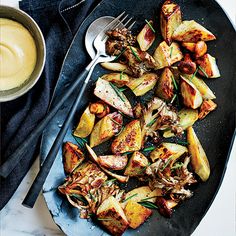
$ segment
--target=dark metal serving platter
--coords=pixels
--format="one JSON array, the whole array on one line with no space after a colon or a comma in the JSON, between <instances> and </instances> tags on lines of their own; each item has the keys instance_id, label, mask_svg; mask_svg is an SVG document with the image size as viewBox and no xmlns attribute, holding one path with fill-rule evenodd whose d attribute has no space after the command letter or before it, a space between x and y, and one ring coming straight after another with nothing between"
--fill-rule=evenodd
<instances>
[{"instance_id":1,"label":"dark metal serving platter","mask_svg":"<svg viewBox=\"0 0 236 236\"><path fill-rule=\"evenodd\" d=\"M217 79L207 79L206 82L215 93L217 98L216 102L218 106L217 110L211 114L204 120L195 124L194 128L207 154L211 168L211 174L209 180L205 183L199 183L194 188L194 196L177 207L171 219L164 218L155 211L151 218L139 228L136 230L127 230L124 235L159 235L163 236L168 235L190 235L195 229L203 217L210 206L217 192L222 180L226 167L228 159L228 152L235 127L234 124L234 116L236 109L236 34L234 28L221 8L214 0L181 0L183 1L175 1L180 4L183 15L183 19L190 20L192 19L200 23L216 35L217 40L208 43L209 53L218 59L218 65L221 73L221 77ZM158 28L160 6L162 2L157 0L103 0L96 8L86 19L81 26L73 41L64 61L61 71L60 78L55 90L52 106L57 102L58 98L76 77L77 74L89 63L90 59L86 51L84 44L84 39L85 33L90 23L99 17L106 15L116 16L124 10L131 15L137 20L136 30L141 29L145 19L154 19ZM70 205L65 198L57 192L57 187L62 184L65 177L62 162L62 151L60 150L47 179L43 189L43 193L50 212L55 222L62 230L66 234L70 236L107 235L107 233L98 225L90 220L79 219L78 210ZM41 161L43 161L51 146L72 103L74 95L65 104L50 123L44 133L41 148ZM100 66L97 66L92 76L92 80L83 98L83 100L77 112L64 140L76 143L71 135L71 131L78 121L79 117L85 106L93 97L94 82L99 76L105 72ZM158 30L158 40L156 41L161 42L160 30Z\"/></svg>"}]
</instances>

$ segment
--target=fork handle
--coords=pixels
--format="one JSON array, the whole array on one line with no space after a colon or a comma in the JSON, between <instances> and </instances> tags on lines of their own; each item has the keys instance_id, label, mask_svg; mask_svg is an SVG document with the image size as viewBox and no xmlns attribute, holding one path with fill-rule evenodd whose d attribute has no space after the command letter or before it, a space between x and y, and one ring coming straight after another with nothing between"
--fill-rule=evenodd
<instances>
[{"instance_id":1,"label":"fork handle","mask_svg":"<svg viewBox=\"0 0 236 236\"><path fill-rule=\"evenodd\" d=\"M6 178L13 170L21 160L26 153L29 147L33 145L36 145L36 142L51 119L52 119L63 104L74 91L89 72L92 67L96 64L97 60L99 57L99 55L96 55L96 56L82 72L78 75L76 79L66 92L63 95L59 100L58 102L49 112L42 120L38 125L31 133L27 138L7 159L0 167L0 176Z\"/></svg>"},{"instance_id":2,"label":"fork handle","mask_svg":"<svg viewBox=\"0 0 236 236\"><path fill-rule=\"evenodd\" d=\"M65 135L73 118L79 104L86 88L91 75L93 69L95 65L94 65L90 71L85 81L84 82L82 87L65 120L62 127L55 140L45 160L42 165L38 174L35 179L24 200L22 203L25 207L33 208L34 205L41 190L50 170L53 164Z\"/></svg>"}]
</instances>

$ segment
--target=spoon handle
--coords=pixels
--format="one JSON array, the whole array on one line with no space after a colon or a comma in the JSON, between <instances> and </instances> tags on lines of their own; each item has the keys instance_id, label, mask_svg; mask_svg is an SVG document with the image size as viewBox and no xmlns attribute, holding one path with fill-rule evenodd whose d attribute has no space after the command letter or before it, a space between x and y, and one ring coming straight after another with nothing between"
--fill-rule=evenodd
<instances>
[{"instance_id":1,"label":"spoon handle","mask_svg":"<svg viewBox=\"0 0 236 236\"><path fill-rule=\"evenodd\" d=\"M45 128L50 121L52 119L63 104L81 83L82 81L89 72L91 68L95 65L98 58L98 56L96 56L85 69L81 72L73 83L63 95L59 101L49 112L38 125L31 133L27 138L7 159L0 167L0 176L4 177L5 178L11 173L27 152L28 148L31 146L35 146L39 137L42 133Z\"/></svg>"},{"instance_id":2,"label":"spoon handle","mask_svg":"<svg viewBox=\"0 0 236 236\"><path fill-rule=\"evenodd\" d=\"M60 131L57 136L45 160L42 165L38 174L35 179L24 200L22 203L25 207L33 208L34 205L41 190L50 170L53 164L65 135L73 118L79 104L86 88L89 80L91 76L93 70L95 66L95 63L90 70L87 77L84 82L82 87L67 116Z\"/></svg>"}]
</instances>

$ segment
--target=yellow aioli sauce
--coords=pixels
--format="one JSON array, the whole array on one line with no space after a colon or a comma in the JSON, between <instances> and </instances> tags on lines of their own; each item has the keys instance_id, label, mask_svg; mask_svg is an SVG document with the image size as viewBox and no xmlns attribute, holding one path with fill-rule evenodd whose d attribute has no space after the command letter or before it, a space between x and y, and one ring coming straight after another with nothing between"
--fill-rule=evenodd
<instances>
[{"instance_id":1,"label":"yellow aioli sauce","mask_svg":"<svg viewBox=\"0 0 236 236\"><path fill-rule=\"evenodd\" d=\"M36 46L33 38L29 31L21 24L15 21L8 19L4 18L0 18L0 91L7 90L18 87L26 81L30 76L34 69L36 63L37 55L36 50Z\"/></svg>"}]
</instances>

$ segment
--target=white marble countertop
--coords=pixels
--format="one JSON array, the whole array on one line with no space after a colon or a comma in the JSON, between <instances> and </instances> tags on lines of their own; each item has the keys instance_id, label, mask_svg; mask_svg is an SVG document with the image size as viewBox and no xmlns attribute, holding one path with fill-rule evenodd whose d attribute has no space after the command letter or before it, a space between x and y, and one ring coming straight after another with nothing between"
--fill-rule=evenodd
<instances>
[{"instance_id":1,"label":"white marble countertop","mask_svg":"<svg viewBox=\"0 0 236 236\"><path fill-rule=\"evenodd\" d=\"M53 221L44 201L42 194L39 197L33 209L29 209L22 206L21 203L23 199L38 171L39 166L38 159L32 167L15 193L12 198L0 213L0 236L26 236L30 235L37 236L45 236L64 235ZM236 203L235 199L236 187L236 139L235 141L224 179L220 189L211 207L195 231L192 236L201 236L205 235L212 236L236 236L236 220L235 218L236 214L235 209ZM233 23L236 25L236 0L217 0L225 11ZM18 0L0 0L1 5L2 4L18 7Z\"/></svg>"}]
</instances>

